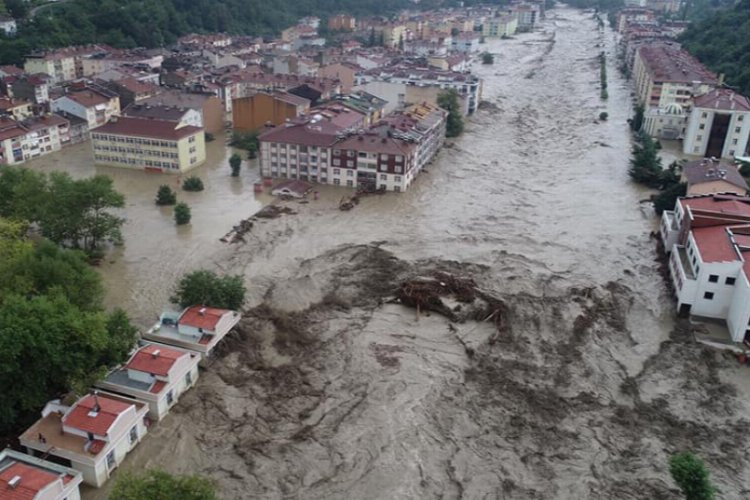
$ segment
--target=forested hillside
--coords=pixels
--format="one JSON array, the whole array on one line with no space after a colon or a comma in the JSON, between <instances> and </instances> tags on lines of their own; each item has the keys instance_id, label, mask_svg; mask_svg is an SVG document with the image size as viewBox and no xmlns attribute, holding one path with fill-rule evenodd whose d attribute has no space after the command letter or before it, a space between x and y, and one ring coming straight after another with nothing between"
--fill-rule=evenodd
<instances>
[{"instance_id":1,"label":"forested hillside","mask_svg":"<svg viewBox=\"0 0 750 500\"><path fill-rule=\"evenodd\" d=\"M414 5L410 0L138 0L61 0L56 4L43 8L34 16L28 16L20 25L21 34L16 39L0 40L0 63L18 62L32 48L63 46L96 42L121 47L147 46L156 47L172 43L181 35L191 32L226 32L234 34L266 35L276 33L306 15L325 16L345 11L357 15L374 14L387 15ZM5 0L6 7L17 17L28 13L28 7L20 0Z\"/></svg>"},{"instance_id":2,"label":"forested hillside","mask_svg":"<svg viewBox=\"0 0 750 500\"><path fill-rule=\"evenodd\" d=\"M750 95L750 0L742 0L737 5L730 9L718 12L706 19L691 26L681 38L684 47L715 72L725 74L727 83L738 88L744 95Z\"/></svg>"}]
</instances>

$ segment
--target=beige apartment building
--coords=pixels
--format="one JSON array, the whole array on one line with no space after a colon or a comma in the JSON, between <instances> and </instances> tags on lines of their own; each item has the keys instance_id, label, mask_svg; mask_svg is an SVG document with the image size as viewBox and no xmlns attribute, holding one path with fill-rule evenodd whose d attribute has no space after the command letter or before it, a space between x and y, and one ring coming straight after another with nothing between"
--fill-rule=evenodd
<instances>
[{"instance_id":1,"label":"beige apartment building","mask_svg":"<svg viewBox=\"0 0 750 500\"><path fill-rule=\"evenodd\" d=\"M124 117L117 117L91 134L95 164L118 167L170 173L180 173L191 169L205 162L206 156L204 128L187 125L181 126L174 122L144 118Z\"/></svg>"}]
</instances>

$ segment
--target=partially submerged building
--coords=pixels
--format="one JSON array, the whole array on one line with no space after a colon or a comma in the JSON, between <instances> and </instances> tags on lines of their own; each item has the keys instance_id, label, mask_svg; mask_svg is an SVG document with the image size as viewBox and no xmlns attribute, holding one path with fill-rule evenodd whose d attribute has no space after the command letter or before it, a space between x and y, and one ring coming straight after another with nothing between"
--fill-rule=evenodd
<instances>
[{"instance_id":1,"label":"partially submerged building","mask_svg":"<svg viewBox=\"0 0 750 500\"><path fill-rule=\"evenodd\" d=\"M181 312L169 311L162 314L156 325L143 334L143 338L151 341L191 350L207 357L221 340L239 323L241 316L237 311L207 307L199 305L190 307Z\"/></svg>"}]
</instances>

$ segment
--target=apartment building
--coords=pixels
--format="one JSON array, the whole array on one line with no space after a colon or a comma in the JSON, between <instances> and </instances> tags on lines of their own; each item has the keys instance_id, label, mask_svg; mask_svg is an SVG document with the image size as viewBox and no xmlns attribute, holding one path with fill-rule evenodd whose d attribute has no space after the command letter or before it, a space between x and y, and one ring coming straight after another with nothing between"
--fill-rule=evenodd
<instances>
[{"instance_id":1,"label":"apartment building","mask_svg":"<svg viewBox=\"0 0 750 500\"><path fill-rule=\"evenodd\" d=\"M266 93L261 92L252 96L236 99L232 103L232 111L233 128L238 131L245 132L255 132L267 126L279 126L287 120L295 119L310 110L310 101L302 97L282 92Z\"/></svg>"},{"instance_id":2,"label":"apartment building","mask_svg":"<svg viewBox=\"0 0 750 500\"><path fill-rule=\"evenodd\" d=\"M18 121L23 120L33 115L31 102L23 99L10 98L6 97L0 97L0 115L7 115Z\"/></svg>"},{"instance_id":3,"label":"apartment building","mask_svg":"<svg viewBox=\"0 0 750 500\"><path fill-rule=\"evenodd\" d=\"M110 392L132 397L147 403L149 408L148 417L154 421L160 421L177 402L182 394L193 387L199 376L198 364L201 358L198 353L158 344L146 343L136 351L124 365L108 374L106 378L95 385Z\"/></svg>"},{"instance_id":4,"label":"apartment building","mask_svg":"<svg viewBox=\"0 0 750 500\"><path fill-rule=\"evenodd\" d=\"M25 99L39 105L49 102L49 77L42 74L28 75L15 76L9 79L6 79L6 83L10 85L12 95L17 98Z\"/></svg>"},{"instance_id":5,"label":"apartment building","mask_svg":"<svg viewBox=\"0 0 750 500\"><path fill-rule=\"evenodd\" d=\"M205 162L206 157L204 129L189 125L183 126L171 121L129 117L118 117L91 133L95 164L124 168L139 169L167 173L181 173L191 169Z\"/></svg>"},{"instance_id":6,"label":"apartment building","mask_svg":"<svg viewBox=\"0 0 750 500\"><path fill-rule=\"evenodd\" d=\"M665 249L670 249L669 270L677 301L677 307L680 314L725 320L731 336L735 342L750 341L750 254L750 198L728 195L711 195L707 196L678 199L674 211L664 212L661 225L661 236Z\"/></svg>"},{"instance_id":7,"label":"apartment building","mask_svg":"<svg viewBox=\"0 0 750 500\"><path fill-rule=\"evenodd\" d=\"M34 74L43 73L51 77L51 83L56 84L84 77L82 60L87 56L106 51L113 50L109 47L102 45L88 45L86 46L78 46L36 53L27 56L24 63L24 71L29 74Z\"/></svg>"},{"instance_id":8,"label":"apartment building","mask_svg":"<svg viewBox=\"0 0 750 500\"><path fill-rule=\"evenodd\" d=\"M328 26L329 30L335 31L339 30L350 31L354 31L356 28L356 17L346 14L339 14L334 16L333 16L328 19Z\"/></svg>"},{"instance_id":9,"label":"apartment building","mask_svg":"<svg viewBox=\"0 0 750 500\"><path fill-rule=\"evenodd\" d=\"M0 164L10 165L22 163L28 160L57 151L70 142L69 129L69 121L61 116L52 114L29 118L21 122L16 121L9 118L0 118Z\"/></svg>"},{"instance_id":10,"label":"apartment building","mask_svg":"<svg viewBox=\"0 0 750 500\"><path fill-rule=\"evenodd\" d=\"M103 126L113 117L120 114L120 102L117 94L101 86L92 84L76 84L69 87L64 95L51 101L51 108L53 112L65 112L86 120L90 130Z\"/></svg>"},{"instance_id":11,"label":"apartment building","mask_svg":"<svg viewBox=\"0 0 750 500\"><path fill-rule=\"evenodd\" d=\"M518 17L512 14L504 14L496 17L489 18L485 20L482 26L482 35L486 38L499 38L512 36L518 31Z\"/></svg>"},{"instance_id":12,"label":"apartment building","mask_svg":"<svg viewBox=\"0 0 750 500\"><path fill-rule=\"evenodd\" d=\"M732 158L745 155L748 147L748 139L750 135L750 99L729 89L717 88L694 98L683 142L683 153L693 155L700 155L704 157L727 158Z\"/></svg>"},{"instance_id":13,"label":"apartment building","mask_svg":"<svg viewBox=\"0 0 750 500\"><path fill-rule=\"evenodd\" d=\"M184 126L190 126L202 128L203 126L201 113L195 109L167 105L147 104L132 104L123 110L123 116L128 117L167 121L175 123L177 128Z\"/></svg>"},{"instance_id":14,"label":"apartment building","mask_svg":"<svg viewBox=\"0 0 750 500\"><path fill-rule=\"evenodd\" d=\"M94 391L75 402L72 406L68 406L57 400L48 403L42 411L42 417L19 437L20 444L34 455L52 456L80 472L84 483L98 488L108 480L111 474L147 433L148 427L147 417L148 407L145 403L130 398Z\"/></svg>"},{"instance_id":15,"label":"apartment building","mask_svg":"<svg viewBox=\"0 0 750 500\"><path fill-rule=\"evenodd\" d=\"M719 84L718 78L691 55L676 45L670 44L659 44L657 45L643 45L636 52L633 70L633 75L638 101L647 108L663 108L672 103L680 104L685 110L689 110L693 96L707 93Z\"/></svg>"},{"instance_id":16,"label":"apartment building","mask_svg":"<svg viewBox=\"0 0 750 500\"><path fill-rule=\"evenodd\" d=\"M82 481L82 475L79 471L6 448L0 452L0 497L4 500L80 500L79 486Z\"/></svg>"},{"instance_id":17,"label":"apartment building","mask_svg":"<svg viewBox=\"0 0 750 500\"><path fill-rule=\"evenodd\" d=\"M415 174L416 156L417 146L409 141L392 137L387 134L379 133L376 128L364 132L353 135L337 142L332 150L331 170L332 174L331 178L332 184L367 190L381 189L399 192L407 189Z\"/></svg>"}]
</instances>

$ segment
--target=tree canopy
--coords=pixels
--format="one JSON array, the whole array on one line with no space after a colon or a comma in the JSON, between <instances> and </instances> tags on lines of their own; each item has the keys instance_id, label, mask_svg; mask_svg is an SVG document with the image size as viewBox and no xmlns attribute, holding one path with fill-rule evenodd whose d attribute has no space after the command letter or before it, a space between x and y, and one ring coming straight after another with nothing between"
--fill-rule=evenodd
<instances>
[{"instance_id":1,"label":"tree canopy","mask_svg":"<svg viewBox=\"0 0 750 500\"><path fill-rule=\"evenodd\" d=\"M446 137L457 137L463 132L464 126L462 113L460 107L458 93L453 89L449 89L440 92L437 99L437 105L448 112L446 128Z\"/></svg>"},{"instance_id":2,"label":"tree canopy","mask_svg":"<svg viewBox=\"0 0 750 500\"><path fill-rule=\"evenodd\" d=\"M690 452L683 452L672 456L669 463L669 468L671 475L682 491L687 500L713 500L715 497L716 490L711 483L709 473L701 459Z\"/></svg>"},{"instance_id":3,"label":"tree canopy","mask_svg":"<svg viewBox=\"0 0 750 500\"><path fill-rule=\"evenodd\" d=\"M215 484L207 478L197 475L175 476L163 471L151 469L137 474L130 472L125 472L120 475L109 497L110 500L216 500Z\"/></svg>"},{"instance_id":4,"label":"tree canopy","mask_svg":"<svg viewBox=\"0 0 750 500\"><path fill-rule=\"evenodd\" d=\"M173 303L179 304L182 308L194 305L203 305L220 308L236 310L240 309L244 302L246 290L241 276L219 276L214 272L206 270L197 270L182 277L171 299Z\"/></svg>"}]
</instances>

